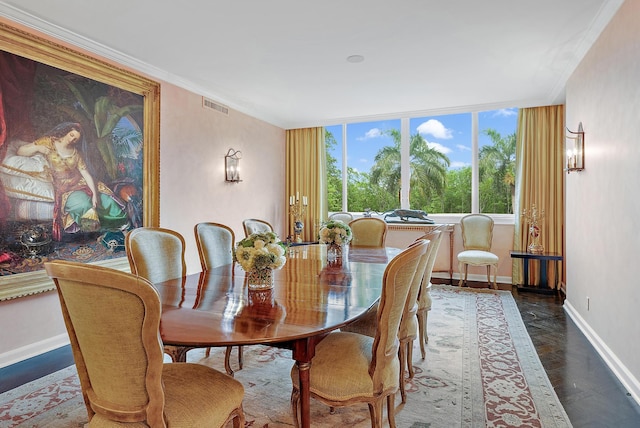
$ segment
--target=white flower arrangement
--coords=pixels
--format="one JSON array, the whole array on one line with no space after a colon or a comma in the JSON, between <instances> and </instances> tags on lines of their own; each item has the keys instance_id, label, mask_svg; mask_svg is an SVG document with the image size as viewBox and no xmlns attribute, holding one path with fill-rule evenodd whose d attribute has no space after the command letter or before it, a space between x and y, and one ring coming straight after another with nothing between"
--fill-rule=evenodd
<instances>
[{"instance_id":1,"label":"white flower arrangement","mask_svg":"<svg viewBox=\"0 0 640 428\"><path fill-rule=\"evenodd\" d=\"M347 244L352 240L352 232L350 227L342 221L335 220L331 220L324 224L319 233L319 243L330 244L340 245Z\"/></svg>"},{"instance_id":2,"label":"white flower arrangement","mask_svg":"<svg viewBox=\"0 0 640 428\"><path fill-rule=\"evenodd\" d=\"M276 269L281 269L286 262L285 251L284 245L279 239L276 233L272 232L266 232L264 233L255 233L238 242L234 255L235 260L239 263L244 270L248 272L253 270Z\"/></svg>"}]
</instances>

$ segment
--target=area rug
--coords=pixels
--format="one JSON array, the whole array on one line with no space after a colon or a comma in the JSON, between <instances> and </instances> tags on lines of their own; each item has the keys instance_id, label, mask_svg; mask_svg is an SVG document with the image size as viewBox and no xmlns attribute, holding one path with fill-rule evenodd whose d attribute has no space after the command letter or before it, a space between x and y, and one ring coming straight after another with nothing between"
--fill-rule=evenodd
<instances>
[{"instance_id":1,"label":"area rug","mask_svg":"<svg viewBox=\"0 0 640 428\"><path fill-rule=\"evenodd\" d=\"M511 293L506 291L477 290L435 284L432 291L433 305L428 318L429 340L426 359L422 361L417 341L414 346L414 378L406 383L407 403L397 408L396 421L398 427L414 428L467 427L571 427L570 422L546 375L525 328ZM87 418L76 373L73 366L0 395L0 427L82 427ZM291 389L290 370L292 363L290 352L266 346L244 346L244 368L234 375L245 387L244 406L248 427L272 428L293 426L289 403ZM370 427L367 405L338 408L332 413L327 406L311 400L312 427ZM210 357L204 357L204 350L191 350L187 360L224 370L224 348L214 348ZM233 350L232 365L238 363ZM401 402L398 394L396 404Z\"/></svg>"}]
</instances>

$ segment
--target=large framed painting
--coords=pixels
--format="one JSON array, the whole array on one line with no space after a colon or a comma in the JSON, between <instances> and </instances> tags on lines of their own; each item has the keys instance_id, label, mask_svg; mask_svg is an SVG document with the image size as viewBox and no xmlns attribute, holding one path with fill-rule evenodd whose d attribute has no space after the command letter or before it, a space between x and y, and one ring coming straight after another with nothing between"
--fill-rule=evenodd
<instances>
[{"instance_id":1,"label":"large framed painting","mask_svg":"<svg viewBox=\"0 0 640 428\"><path fill-rule=\"evenodd\" d=\"M4 23L0 22L0 301L53 290L53 283L46 275L42 264L49 260L60 259L91 263L126 270L128 266L123 244L126 231L143 226L159 226L159 84L145 77Z\"/></svg>"}]
</instances>

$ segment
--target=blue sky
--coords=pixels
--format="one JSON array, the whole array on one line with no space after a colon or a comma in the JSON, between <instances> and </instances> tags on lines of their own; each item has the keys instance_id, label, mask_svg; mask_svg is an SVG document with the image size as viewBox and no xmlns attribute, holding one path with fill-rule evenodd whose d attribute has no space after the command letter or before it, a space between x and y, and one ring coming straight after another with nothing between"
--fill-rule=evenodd
<instances>
[{"instance_id":1,"label":"blue sky","mask_svg":"<svg viewBox=\"0 0 640 428\"><path fill-rule=\"evenodd\" d=\"M429 116L410 119L410 130L412 135L419 132L430 146L446 154L451 161L451 168L457 168L471 164L471 113L436 116ZM347 124L347 132L348 150L347 154L348 166L364 172L370 170L374 162L375 155L382 147L392 144L392 139L383 134L390 129L401 129L400 120L390 120L357 123ZM494 129L503 136L515 133L517 120L517 108L482 112L478 113L479 145L491 144L491 140L481 132L486 129ZM342 134L341 125L326 127L334 136L338 144L331 153L338 161L339 169L342 164Z\"/></svg>"}]
</instances>

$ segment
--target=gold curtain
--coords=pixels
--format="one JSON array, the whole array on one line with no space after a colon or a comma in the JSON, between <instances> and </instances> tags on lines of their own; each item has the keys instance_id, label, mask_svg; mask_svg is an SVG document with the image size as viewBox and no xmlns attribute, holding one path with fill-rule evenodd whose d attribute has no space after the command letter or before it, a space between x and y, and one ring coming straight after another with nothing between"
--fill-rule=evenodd
<instances>
[{"instance_id":1,"label":"gold curtain","mask_svg":"<svg viewBox=\"0 0 640 428\"><path fill-rule=\"evenodd\" d=\"M306 242L317 240L317 235L322 219L326 217L328 201L325 168L326 170L326 153L323 126L314 128L286 130L286 186L287 196L286 200L288 205L291 195L295 198L297 194L301 202L304 195L308 200L308 205L302 220L304 226L301 237ZM294 217L289 214L289 235L294 236Z\"/></svg>"},{"instance_id":2,"label":"gold curtain","mask_svg":"<svg viewBox=\"0 0 640 428\"><path fill-rule=\"evenodd\" d=\"M540 243L544 248L544 252L563 254L564 224L563 184L564 180L564 105L519 109L516 149L517 168L515 224L514 235L514 251L526 251L530 241L528 230L529 226L521 214L525 208L528 212L535 203L539 213L545 212L540 227ZM548 262L548 282L552 286L559 277L562 281L563 264L559 262L559 273L554 270L555 263ZM521 270L522 259L513 259L512 273L515 285L523 282ZM539 284L537 261L533 261L529 270L529 284Z\"/></svg>"}]
</instances>

